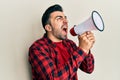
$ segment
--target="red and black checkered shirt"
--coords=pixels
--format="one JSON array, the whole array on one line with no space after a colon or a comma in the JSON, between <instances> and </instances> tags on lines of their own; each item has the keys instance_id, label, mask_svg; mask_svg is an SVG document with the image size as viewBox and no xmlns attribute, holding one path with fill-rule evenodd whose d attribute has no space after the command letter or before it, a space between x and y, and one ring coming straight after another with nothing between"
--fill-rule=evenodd
<instances>
[{"instance_id":1,"label":"red and black checkered shirt","mask_svg":"<svg viewBox=\"0 0 120 80\"><path fill-rule=\"evenodd\" d=\"M32 67L32 76L33 80L78 80L77 77L77 71L79 68L83 71L87 73L91 73L93 71L94 67L94 59L92 54L91 53L87 54L79 48L78 48L74 42L68 39L63 40L62 43L67 52L68 52L69 56L70 57L66 56L67 59L68 57L67 61L66 61L62 64L61 65L61 60L59 58L59 54L61 51L59 52L57 47L56 44L49 39L48 40L46 33L42 38L34 42L33 44L29 49L29 61ZM63 52L64 54L64 51Z\"/></svg>"}]
</instances>

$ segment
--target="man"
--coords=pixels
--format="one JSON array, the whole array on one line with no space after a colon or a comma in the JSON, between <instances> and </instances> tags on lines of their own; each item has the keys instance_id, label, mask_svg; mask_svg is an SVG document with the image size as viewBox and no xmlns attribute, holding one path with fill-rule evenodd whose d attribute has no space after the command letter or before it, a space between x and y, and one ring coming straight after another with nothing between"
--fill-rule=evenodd
<instances>
[{"instance_id":1,"label":"man","mask_svg":"<svg viewBox=\"0 0 120 80\"><path fill-rule=\"evenodd\" d=\"M78 80L77 77L77 70L80 69L85 72L87 73L91 73L93 71L94 67L94 61L93 56L90 51L95 41L95 39L93 33L89 32L86 32L79 36L78 35L79 44L78 48L75 43L72 41L68 39L67 40L68 24L67 17L64 15L62 7L60 5L56 4L57 5L50 6L45 12L42 17L42 25L46 32L42 38L40 39L39 39L33 43L29 50L29 61L31 65L32 69L32 76L33 80Z\"/></svg>"}]
</instances>

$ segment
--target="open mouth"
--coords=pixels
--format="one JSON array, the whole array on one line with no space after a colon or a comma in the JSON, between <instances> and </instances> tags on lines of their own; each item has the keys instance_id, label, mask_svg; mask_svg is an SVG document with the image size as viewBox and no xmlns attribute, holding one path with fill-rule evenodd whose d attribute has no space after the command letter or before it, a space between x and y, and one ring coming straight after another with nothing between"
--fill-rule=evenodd
<instances>
[{"instance_id":1,"label":"open mouth","mask_svg":"<svg viewBox=\"0 0 120 80\"><path fill-rule=\"evenodd\" d=\"M63 31L67 33L67 28L63 28Z\"/></svg>"},{"instance_id":2,"label":"open mouth","mask_svg":"<svg viewBox=\"0 0 120 80\"><path fill-rule=\"evenodd\" d=\"M67 28L63 28L64 31L67 32Z\"/></svg>"}]
</instances>

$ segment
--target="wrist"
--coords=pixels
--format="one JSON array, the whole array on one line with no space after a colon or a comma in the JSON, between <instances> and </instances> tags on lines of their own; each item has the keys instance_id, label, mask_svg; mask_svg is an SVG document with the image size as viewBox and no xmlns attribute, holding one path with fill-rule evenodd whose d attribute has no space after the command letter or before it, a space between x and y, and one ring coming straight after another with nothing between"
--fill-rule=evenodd
<instances>
[{"instance_id":1,"label":"wrist","mask_svg":"<svg viewBox=\"0 0 120 80\"><path fill-rule=\"evenodd\" d=\"M90 51L90 50L79 47L80 48L86 53L88 54Z\"/></svg>"}]
</instances>

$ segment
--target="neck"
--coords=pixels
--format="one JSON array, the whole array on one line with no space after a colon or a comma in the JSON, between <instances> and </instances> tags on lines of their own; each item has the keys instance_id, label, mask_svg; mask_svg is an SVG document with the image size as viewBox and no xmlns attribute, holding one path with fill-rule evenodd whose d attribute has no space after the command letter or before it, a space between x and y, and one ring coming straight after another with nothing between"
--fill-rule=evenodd
<instances>
[{"instance_id":1,"label":"neck","mask_svg":"<svg viewBox=\"0 0 120 80\"><path fill-rule=\"evenodd\" d=\"M56 42L60 42L63 41L57 38L51 34L47 34L47 36L51 41Z\"/></svg>"}]
</instances>

